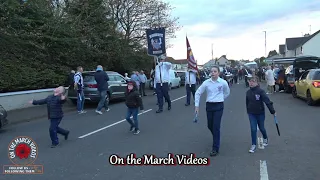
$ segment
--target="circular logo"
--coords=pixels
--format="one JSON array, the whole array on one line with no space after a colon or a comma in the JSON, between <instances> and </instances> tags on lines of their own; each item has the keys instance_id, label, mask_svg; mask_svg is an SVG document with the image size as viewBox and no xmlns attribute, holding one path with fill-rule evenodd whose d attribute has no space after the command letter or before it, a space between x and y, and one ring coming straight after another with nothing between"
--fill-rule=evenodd
<instances>
[{"instance_id":1,"label":"circular logo","mask_svg":"<svg viewBox=\"0 0 320 180\"><path fill-rule=\"evenodd\" d=\"M10 142L8 146L8 156L12 163L16 165L30 165L34 163L37 157L38 153L38 148L36 143L30 137L24 136L20 136L18 137L17 137Z\"/></svg>"}]
</instances>

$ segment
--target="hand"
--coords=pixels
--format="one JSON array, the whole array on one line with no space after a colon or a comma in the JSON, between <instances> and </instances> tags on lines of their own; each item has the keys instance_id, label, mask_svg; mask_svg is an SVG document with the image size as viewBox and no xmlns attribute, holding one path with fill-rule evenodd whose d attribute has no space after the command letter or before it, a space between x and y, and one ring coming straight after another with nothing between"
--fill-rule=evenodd
<instances>
[{"instance_id":1,"label":"hand","mask_svg":"<svg viewBox=\"0 0 320 180\"><path fill-rule=\"evenodd\" d=\"M66 98L66 96L65 95L61 95L61 100L65 100Z\"/></svg>"},{"instance_id":2,"label":"hand","mask_svg":"<svg viewBox=\"0 0 320 180\"><path fill-rule=\"evenodd\" d=\"M274 113L273 116L276 116L276 113Z\"/></svg>"},{"instance_id":3,"label":"hand","mask_svg":"<svg viewBox=\"0 0 320 180\"><path fill-rule=\"evenodd\" d=\"M27 103L32 104L33 104L33 101L35 100L31 100Z\"/></svg>"},{"instance_id":4,"label":"hand","mask_svg":"<svg viewBox=\"0 0 320 180\"><path fill-rule=\"evenodd\" d=\"M199 114L199 107L195 107L195 113L198 114Z\"/></svg>"}]
</instances>

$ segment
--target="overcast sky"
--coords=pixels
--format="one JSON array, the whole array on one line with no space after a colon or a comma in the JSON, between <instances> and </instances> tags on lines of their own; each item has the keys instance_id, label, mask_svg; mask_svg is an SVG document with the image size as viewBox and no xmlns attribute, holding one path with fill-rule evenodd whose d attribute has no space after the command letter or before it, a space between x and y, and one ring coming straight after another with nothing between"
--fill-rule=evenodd
<instances>
[{"instance_id":1,"label":"overcast sky","mask_svg":"<svg viewBox=\"0 0 320 180\"><path fill-rule=\"evenodd\" d=\"M186 59L186 47L185 36L187 35L195 57L198 61L198 64L202 64L211 59L211 47L213 43L213 53L214 57L219 57L226 54L228 59L248 59L253 60L254 58L264 56L265 52L264 44L265 40L263 31L267 31L267 53L271 50L278 50L278 46L285 43L285 38L292 37L299 37L304 33L308 33L311 24L311 34L320 29L320 0L196 0L164 0L171 4L175 8L172 12L173 16L180 17L179 22L183 26L181 30L176 33L177 37L169 42L174 46L167 50L167 55L177 59Z\"/></svg>"}]
</instances>

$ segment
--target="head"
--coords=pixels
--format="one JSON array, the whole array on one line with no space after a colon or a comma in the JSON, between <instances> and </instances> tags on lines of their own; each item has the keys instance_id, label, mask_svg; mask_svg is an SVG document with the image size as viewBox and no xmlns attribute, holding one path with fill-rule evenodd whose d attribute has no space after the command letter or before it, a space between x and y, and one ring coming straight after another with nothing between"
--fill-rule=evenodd
<instances>
[{"instance_id":1,"label":"head","mask_svg":"<svg viewBox=\"0 0 320 180\"><path fill-rule=\"evenodd\" d=\"M83 70L83 67L79 66L77 68L77 72L81 72L82 74Z\"/></svg>"},{"instance_id":2,"label":"head","mask_svg":"<svg viewBox=\"0 0 320 180\"><path fill-rule=\"evenodd\" d=\"M75 74L75 71L73 70L71 70L71 74Z\"/></svg>"},{"instance_id":3,"label":"head","mask_svg":"<svg viewBox=\"0 0 320 180\"><path fill-rule=\"evenodd\" d=\"M144 71L142 70L139 72L142 74L144 74Z\"/></svg>"},{"instance_id":4,"label":"head","mask_svg":"<svg viewBox=\"0 0 320 180\"><path fill-rule=\"evenodd\" d=\"M271 68L271 66L268 66L267 69L270 70Z\"/></svg>"},{"instance_id":5,"label":"head","mask_svg":"<svg viewBox=\"0 0 320 180\"><path fill-rule=\"evenodd\" d=\"M103 71L103 67L100 65L98 65L96 69L96 71Z\"/></svg>"},{"instance_id":6,"label":"head","mask_svg":"<svg viewBox=\"0 0 320 180\"><path fill-rule=\"evenodd\" d=\"M139 73L139 71L135 71L135 74L138 75Z\"/></svg>"},{"instance_id":7,"label":"head","mask_svg":"<svg viewBox=\"0 0 320 180\"><path fill-rule=\"evenodd\" d=\"M217 66L213 66L211 69L211 77L215 79L217 79L219 77L220 73L220 68Z\"/></svg>"},{"instance_id":8,"label":"head","mask_svg":"<svg viewBox=\"0 0 320 180\"><path fill-rule=\"evenodd\" d=\"M125 76L128 76L128 73L125 73Z\"/></svg>"},{"instance_id":9,"label":"head","mask_svg":"<svg viewBox=\"0 0 320 180\"><path fill-rule=\"evenodd\" d=\"M62 86L60 86L54 89L54 94L56 95L60 95L65 94L65 88Z\"/></svg>"},{"instance_id":10,"label":"head","mask_svg":"<svg viewBox=\"0 0 320 180\"><path fill-rule=\"evenodd\" d=\"M135 90L136 88L136 83L133 81L129 81L127 84L127 89L129 92Z\"/></svg>"},{"instance_id":11,"label":"head","mask_svg":"<svg viewBox=\"0 0 320 180\"><path fill-rule=\"evenodd\" d=\"M252 88L258 86L258 79L255 77L250 77L249 79L248 77L248 82L250 87Z\"/></svg>"}]
</instances>

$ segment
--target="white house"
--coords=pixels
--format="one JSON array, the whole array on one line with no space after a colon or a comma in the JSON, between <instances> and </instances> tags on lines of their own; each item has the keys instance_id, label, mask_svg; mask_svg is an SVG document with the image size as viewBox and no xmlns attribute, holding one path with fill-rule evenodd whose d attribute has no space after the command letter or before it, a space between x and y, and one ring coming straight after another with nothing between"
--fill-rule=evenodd
<instances>
[{"instance_id":1,"label":"white house","mask_svg":"<svg viewBox=\"0 0 320 180\"><path fill-rule=\"evenodd\" d=\"M231 64L231 63L226 57L226 55L222 55L217 61L216 64L220 66L230 66Z\"/></svg>"},{"instance_id":2,"label":"white house","mask_svg":"<svg viewBox=\"0 0 320 180\"><path fill-rule=\"evenodd\" d=\"M285 51L285 57L292 57L304 55L308 55L319 56L320 58L320 53L319 49L320 43L320 30L311 35L308 35L308 34L303 37L290 38L286 38Z\"/></svg>"}]
</instances>

